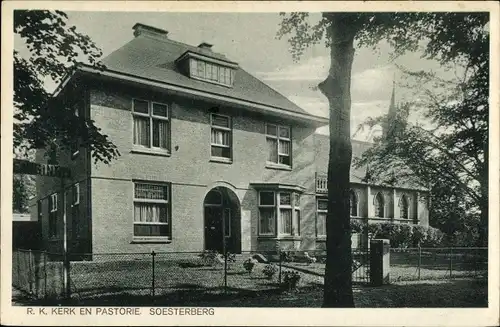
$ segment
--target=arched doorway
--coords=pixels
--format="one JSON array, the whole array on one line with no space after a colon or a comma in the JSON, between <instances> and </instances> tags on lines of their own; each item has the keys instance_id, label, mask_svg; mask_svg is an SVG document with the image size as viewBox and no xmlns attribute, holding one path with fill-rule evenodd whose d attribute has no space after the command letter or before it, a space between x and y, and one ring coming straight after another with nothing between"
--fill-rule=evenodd
<instances>
[{"instance_id":1,"label":"arched doorway","mask_svg":"<svg viewBox=\"0 0 500 327\"><path fill-rule=\"evenodd\" d=\"M226 187L219 186L210 190L205 197L204 202L204 237L206 250L214 250L223 253L224 249L224 240L225 242L225 251L233 253L241 253L241 225L240 206L239 201L235 193Z\"/></svg>"}]
</instances>

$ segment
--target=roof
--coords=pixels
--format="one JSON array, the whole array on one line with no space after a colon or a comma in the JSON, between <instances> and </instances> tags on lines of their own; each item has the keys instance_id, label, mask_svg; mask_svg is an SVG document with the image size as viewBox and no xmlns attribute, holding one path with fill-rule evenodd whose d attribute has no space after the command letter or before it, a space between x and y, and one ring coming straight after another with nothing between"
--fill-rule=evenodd
<instances>
[{"instance_id":1,"label":"roof","mask_svg":"<svg viewBox=\"0 0 500 327\"><path fill-rule=\"evenodd\" d=\"M314 134L315 152L315 160L318 172L327 172L329 156L329 136L321 134ZM361 157L364 151L368 149L371 145L371 143L354 140L351 140L352 147L353 153L353 158ZM351 166L350 173L350 181L356 183L361 183L366 174L366 167L355 168L352 164Z\"/></svg>"},{"instance_id":2,"label":"roof","mask_svg":"<svg viewBox=\"0 0 500 327\"><path fill-rule=\"evenodd\" d=\"M314 134L315 154L315 159L317 171L319 173L325 173L327 172L329 156L329 136L321 134ZM352 158L360 158L364 152L374 145L370 142L354 140L351 139L352 151ZM350 175L350 183L365 183L364 178L366 175L367 166L363 166L358 168L351 164ZM428 190L408 181L401 181L394 186L398 188L418 190Z\"/></svg>"},{"instance_id":3,"label":"roof","mask_svg":"<svg viewBox=\"0 0 500 327\"><path fill-rule=\"evenodd\" d=\"M112 53L102 60L102 64L109 70L146 79L170 83L178 86L227 97L245 100L283 110L313 117L318 117L308 113L285 97L240 67L235 69L235 78L233 88L193 79L181 73L175 61L185 53L190 52L224 61L231 62L226 56L208 50L171 40L165 37L156 37L146 33L139 35L123 46Z\"/></svg>"}]
</instances>

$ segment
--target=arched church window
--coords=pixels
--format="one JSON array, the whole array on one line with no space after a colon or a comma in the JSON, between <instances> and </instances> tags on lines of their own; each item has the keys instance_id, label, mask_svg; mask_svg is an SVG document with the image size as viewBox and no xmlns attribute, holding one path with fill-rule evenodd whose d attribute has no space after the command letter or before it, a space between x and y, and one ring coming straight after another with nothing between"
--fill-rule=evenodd
<instances>
[{"instance_id":1,"label":"arched church window","mask_svg":"<svg viewBox=\"0 0 500 327\"><path fill-rule=\"evenodd\" d=\"M350 215L354 217L357 217L358 215L358 198L356 193L354 190L350 190L349 194L350 206Z\"/></svg>"},{"instance_id":2,"label":"arched church window","mask_svg":"<svg viewBox=\"0 0 500 327\"><path fill-rule=\"evenodd\" d=\"M408 199L406 195L402 195L400 199L399 208L400 206L400 217L403 219L408 219L409 217L409 203Z\"/></svg>"},{"instance_id":3,"label":"arched church window","mask_svg":"<svg viewBox=\"0 0 500 327\"><path fill-rule=\"evenodd\" d=\"M375 197L374 203L375 207L375 213L376 217L383 218L384 218L384 207L385 203L384 202L384 198L381 192L379 192Z\"/></svg>"}]
</instances>

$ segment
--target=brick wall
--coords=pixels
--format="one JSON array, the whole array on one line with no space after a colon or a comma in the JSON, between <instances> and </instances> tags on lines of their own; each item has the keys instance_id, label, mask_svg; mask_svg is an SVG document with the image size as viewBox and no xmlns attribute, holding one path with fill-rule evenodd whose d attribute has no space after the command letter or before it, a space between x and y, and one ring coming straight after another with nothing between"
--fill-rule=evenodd
<instances>
[{"instance_id":1,"label":"brick wall","mask_svg":"<svg viewBox=\"0 0 500 327\"><path fill-rule=\"evenodd\" d=\"M203 204L205 194L216 185L225 185L234 191L239 200L241 208L241 234L242 250L257 249L261 243L257 235L258 221L257 193L249 183L275 182L300 185L305 188L304 200L301 204L304 208L301 218L302 226L315 226L315 210L304 210L314 204L314 158L313 127L299 126L295 123L249 114L233 108L219 107L217 112L232 116L233 135L233 163L210 162L210 110L214 105L206 102L184 99L170 95L129 88L109 87L94 89L90 92L91 117L119 149L121 156L109 166L101 163L91 166L93 252L141 251L171 251L202 250L204 245ZM168 243L133 243L133 180L171 183L172 193L172 241ZM166 103L171 106L171 156L135 153L133 146L133 120L131 109L133 97ZM266 168L267 148L265 134L265 122L292 125L292 153L293 171ZM302 244L314 244L315 229L302 227Z\"/></svg>"}]
</instances>

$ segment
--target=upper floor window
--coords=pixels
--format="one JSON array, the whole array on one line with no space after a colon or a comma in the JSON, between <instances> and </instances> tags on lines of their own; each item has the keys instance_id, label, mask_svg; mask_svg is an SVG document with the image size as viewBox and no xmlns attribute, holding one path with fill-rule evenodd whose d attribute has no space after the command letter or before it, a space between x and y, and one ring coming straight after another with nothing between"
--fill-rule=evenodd
<instances>
[{"instance_id":1,"label":"upper floor window","mask_svg":"<svg viewBox=\"0 0 500 327\"><path fill-rule=\"evenodd\" d=\"M170 218L169 195L169 185L165 184L139 183L135 183L134 188L134 218L133 235L137 237L170 237Z\"/></svg>"},{"instance_id":2,"label":"upper floor window","mask_svg":"<svg viewBox=\"0 0 500 327\"><path fill-rule=\"evenodd\" d=\"M350 190L349 194L350 206L350 215L353 217L357 217L358 215L358 206L359 204L358 197L355 191L354 190Z\"/></svg>"},{"instance_id":3,"label":"upper floor window","mask_svg":"<svg viewBox=\"0 0 500 327\"><path fill-rule=\"evenodd\" d=\"M216 114L211 114L211 156L215 158L220 159L231 160L232 154L231 148L232 140L231 119L230 117Z\"/></svg>"},{"instance_id":4,"label":"upper floor window","mask_svg":"<svg viewBox=\"0 0 500 327\"><path fill-rule=\"evenodd\" d=\"M231 68L198 59L190 58L190 71L191 77L199 78L205 80L229 86L233 86L233 69Z\"/></svg>"},{"instance_id":5,"label":"upper floor window","mask_svg":"<svg viewBox=\"0 0 500 327\"><path fill-rule=\"evenodd\" d=\"M400 199L399 205L400 209L400 218L404 219L408 219L409 217L409 203L408 199L406 195L402 195L402 196Z\"/></svg>"},{"instance_id":6,"label":"upper floor window","mask_svg":"<svg viewBox=\"0 0 500 327\"><path fill-rule=\"evenodd\" d=\"M384 218L384 209L385 203L383 195L380 191L375 197L374 201L375 209L375 213L376 217L383 218Z\"/></svg>"},{"instance_id":7,"label":"upper floor window","mask_svg":"<svg viewBox=\"0 0 500 327\"><path fill-rule=\"evenodd\" d=\"M134 99L133 102L133 111L132 109L134 123L133 124L133 143L138 146L168 151L170 142L169 137L169 122L168 107L166 104L149 101Z\"/></svg>"},{"instance_id":8,"label":"upper floor window","mask_svg":"<svg viewBox=\"0 0 500 327\"><path fill-rule=\"evenodd\" d=\"M271 124L266 124L266 138L268 149L268 155L267 162L272 163L279 164L287 166L291 166L291 138L290 127Z\"/></svg>"}]
</instances>

